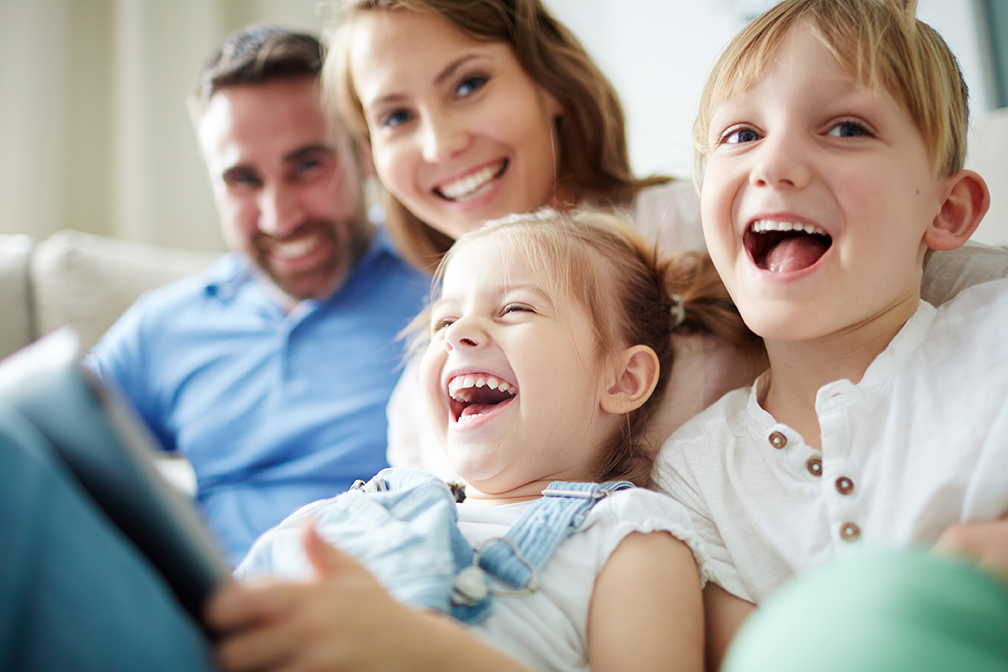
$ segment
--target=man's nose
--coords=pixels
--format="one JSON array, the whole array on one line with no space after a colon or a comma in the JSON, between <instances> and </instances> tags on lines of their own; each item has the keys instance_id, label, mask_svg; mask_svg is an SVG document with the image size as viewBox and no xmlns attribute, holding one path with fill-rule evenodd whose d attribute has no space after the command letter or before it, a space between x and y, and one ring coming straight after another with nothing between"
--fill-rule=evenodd
<instances>
[{"instance_id":1,"label":"man's nose","mask_svg":"<svg viewBox=\"0 0 1008 672\"><path fill-rule=\"evenodd\" d=\"M262 190L259 201L259 230L273 237L282 238L298 227L302 217L300 201L294 188L284 185L272 185Z\"/></svg>"}]
</instances>

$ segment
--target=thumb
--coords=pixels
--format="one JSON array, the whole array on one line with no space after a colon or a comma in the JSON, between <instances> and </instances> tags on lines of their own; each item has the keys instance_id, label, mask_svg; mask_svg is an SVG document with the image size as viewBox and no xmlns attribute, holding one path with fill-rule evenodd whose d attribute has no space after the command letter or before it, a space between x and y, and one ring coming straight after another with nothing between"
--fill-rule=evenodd
<instances>
[{"instance_id":1,"label":"thumb","mask_svg":"<svg viewBox=\"0 0 1008 672\"><path fill-rule=\"evenodd\" d=\"M303 537L303 547L309 562L319 578L329 577L349 566L359 566L356 560L327 542L319 534L315 524L312 522L305 526L305 531Z\"/></svg>"}]
</instances>

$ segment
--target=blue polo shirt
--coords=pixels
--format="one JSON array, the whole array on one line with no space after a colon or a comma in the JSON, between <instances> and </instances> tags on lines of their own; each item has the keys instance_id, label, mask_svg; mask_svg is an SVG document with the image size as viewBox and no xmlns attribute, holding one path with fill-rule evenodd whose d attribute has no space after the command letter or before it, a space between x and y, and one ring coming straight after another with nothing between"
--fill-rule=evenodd
<instances>
[{"instance_id":1,"label":"blue polo shirt","mask_svg":"<svg viewBox=\"0 0 1008 672\"><path fill-rule=\"evenodd\" d=\"M197 496L209 524L235 565L257 537L303 504L341 492L358 479L367 480L386 465L386 404L401 371L403 344L396 336L421 309L429 291L429 279L406 264L395 253L384 230L379 227L367 251L340 289L324 301L305 301L289 314L272 300L243 257L232 253L222 257L203 273L146 293L117 321L90 354L86 362L104 381L113 381L132 402L165 449L178 451L190 461L197 476Z\"/></svg>"}]
</instances>

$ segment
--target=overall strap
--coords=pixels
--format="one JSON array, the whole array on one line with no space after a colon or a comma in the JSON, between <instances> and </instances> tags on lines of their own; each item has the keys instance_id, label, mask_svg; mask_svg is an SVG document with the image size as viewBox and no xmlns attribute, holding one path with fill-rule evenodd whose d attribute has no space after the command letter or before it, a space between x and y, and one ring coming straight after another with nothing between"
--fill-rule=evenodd
<instances>
[{"instance_id":1,"label":"overall strap","mask_svg":"<svg viewBox=\"0 0 1008 672\"><path fill-rule=\"evenodd\" d=\"M579 528L594 505L601 499L616 491L636 487L626 481L600 483L568 482L554 481L543 492L543 497L532 504L512 527L504 537L489 540L477 551L479 567L513 589L530 591L538 588L538 570L542 568L565 539Z\"/></svg>"}]
</instances>

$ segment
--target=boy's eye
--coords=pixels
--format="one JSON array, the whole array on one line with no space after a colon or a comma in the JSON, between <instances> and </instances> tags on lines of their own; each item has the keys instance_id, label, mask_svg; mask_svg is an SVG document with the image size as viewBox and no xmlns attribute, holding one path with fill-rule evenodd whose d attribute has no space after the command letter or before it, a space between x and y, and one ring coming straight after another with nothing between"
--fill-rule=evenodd
<instances>
[{"instance_id":1,"label":"boy's eye","mask_svg":"<svg viewBox=\"0 0 1008 672\"><path fill-rule=\"evenodd\" d=\"M384 127L395 128L411 120L413 116L407 109L396 109L381 115L378 121L380 126Z\"/></svg>"},{"instance_id":2,"label":"boy's eye","mask_svg":"<svg viewBox=\"0 0 1008 672\"><path fill-rule=\"evenodd\" d=\"M854 137L871 136L872 134L865 125L859 122L848 120L837 123L828 130L828 135L836 137Z\"/></svg>"},{"instance_id":3,"label":"boy's eye","mask_svg":"<svg viewBox=\"0 0 1008 672\"><path fill-rule=\"evenodd\" d=\"M489 79L489 77L481 75L475 75L464 78L456 88L456 94L460 97L466 97L471 95L484 86Z\"/></svg>"},{"instance_id":4,"label":"boy's eye","mask_svg":"<svg viewBox=\"0 0 1008 672\"><path fill-rule=\"evenodd\" d=\"M754 129L747 127L732 127L721 136L721 143L730 144L740 144L752 142L759 140L760 136Z\"/></svg>"}]
</instances>

